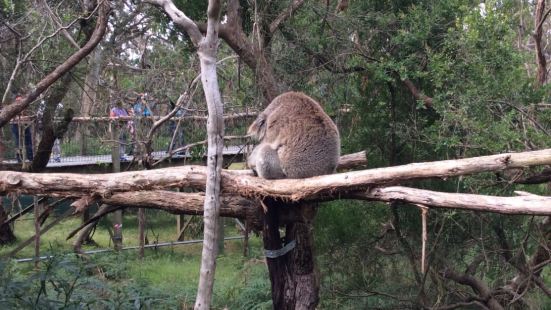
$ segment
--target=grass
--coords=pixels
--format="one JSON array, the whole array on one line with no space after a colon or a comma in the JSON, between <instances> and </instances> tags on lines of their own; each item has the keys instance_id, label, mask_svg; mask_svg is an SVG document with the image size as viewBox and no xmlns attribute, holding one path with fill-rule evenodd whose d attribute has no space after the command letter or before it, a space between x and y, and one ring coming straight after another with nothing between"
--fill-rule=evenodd
<instances>
[{"instance_id":1,"label":"grass","mask_svg":"<svg viewBox=\"0 0 551 310\"><path fill-rule=\"evenodd\" d=\"M174 296L184 308L193 305L198 282L202 245L198 243L145 250L145 256L143 260L138 259L136 250L123 251L119 254L114 253L94 254L91 259L104 269L108 282L119 283L121 287L136 283L146 285L151 292L155 291ZM231 304L233 309L249 309L241 306L253 301L256 308L258 303L249 297L242 301L240 296L253 294L263 302L270 302L269 283L266 267L261 256L261 241L258 237L250 236L250 258L243 257L243 240L229 240L225 242L224 252L218 257L214 293L214 308L222 308ZM41 236L41 255L56 253L72 253L72 240L65 240L69 232L80 225L81 219L72 217L63 221ZM176 240L176 217L162 211L146 210L147 226L147 234L150 244L154 241L162 242ZM33 214L28 214L15 222L15 231L18 241L13 245L0 247L0 256L4 257L23 241L31 237L34 233ZM123 219L123 238L124 246L138 245L137 215L133 212L125 212ZM99 247L87 245L82 249L113 248L106 228L111 224L109 215L107 220L102 220L92 237ZM187 235L185 240L202 238L201 223L198 219L190 226L195 235ZM33 242L17 254L16 258L34 257L34 247ZM238 234L232 220L225 219L225 236L234 236ZM23 272L32 272L33 263L19 263L17 268ZM50 218L45 225L54 219Z\"/></svg>"},{"instance_id":2,"label":"grass","mask_svg":"<svg viewBox=\"0 0 551 310\"><path fill-rule=\"evenodd\" d=\"M154 210L146 210L146 235L150 243L157 242L173 241L176 237L176 217L165 212ZM81 224L80 218L76 217L71 217L64 220L41 236L41 250L46 251L51 248L57 251L64 250L68 252L72 252L72 244L73 240L66 240L67 235ZM18 240L17 244L0 247L0 256L4 256L12 250L22 241L26 240L34 235L34 223L32 214L27 214L15 222L14 229L15 234ZM138 245L138 233L137 216L136 212L131 212L125 211L123 218L123 241L125 246ZM105 219L101 220L93 236L93 238L100 248L108 248L112 246L107 227L112 225L112 215L108 215ZM194 233L192 236L186 235L186 239L202 239L201 227L201 223L197 217L192 223L190 229ZM15 258L29 257L34 255L34 249L31 244L17 254ZM237 235L236 229L227 228L228 234ZM98 247L85 245L83 249L94 249ZM42 227L54 220L52 215ZM58 213L65 212L60 209Z\"/></svg>"}]
</instances>

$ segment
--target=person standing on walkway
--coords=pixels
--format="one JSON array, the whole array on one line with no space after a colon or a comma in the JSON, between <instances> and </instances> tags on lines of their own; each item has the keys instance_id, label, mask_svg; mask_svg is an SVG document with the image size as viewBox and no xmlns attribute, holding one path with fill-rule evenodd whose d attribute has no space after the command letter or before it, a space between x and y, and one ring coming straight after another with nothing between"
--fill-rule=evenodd
<instances>
[{"instance_id":1,"label":"person standing on walkway","mask_svg":"<svg viewBox=\"0 0 551 310\"><path fill-rule=\"evenodd\" d=\"M134 115L138 117L144 116L147 117L152 115L152 114L144 98L145 94L140 93L136 99L136 100L133 105L133 107Z\"/></svg>"},{"instance_id":2,"label":"person standing on walkway","mask_svg":"<svg viewBox=\"0 0 551 310\"><path fill-rule=\"evenodd\" d=\"M126 161L127 159L126 157L127 131L125 127L128 127L128 122L115 121L115 126L119 132L119 153L121 161ZM113 119L121 117L128 117L129 115L126 109L123 108L121 101L117 101L116 105L110 110L110 118ZM123 127L123 122L127 125Z\"/></svg>"}]
</instances>

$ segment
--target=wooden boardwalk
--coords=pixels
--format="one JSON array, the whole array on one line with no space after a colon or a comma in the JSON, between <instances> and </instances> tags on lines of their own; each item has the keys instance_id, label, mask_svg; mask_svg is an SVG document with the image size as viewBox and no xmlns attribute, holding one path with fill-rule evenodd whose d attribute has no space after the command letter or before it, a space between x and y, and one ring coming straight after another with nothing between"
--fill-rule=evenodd
<instances>
[{"instance_id":1,"label":"wooden boardwalk","mask_svg":"<svg viewBox=\"0 0 551 310\"><path fill-rule=\"evenodd\" d=\"M61 156L60 162L54 162L53 158L51 158L46 168L56 168L85 166L100 165L112 165L112 158L111 154L106 154L104 155L76 156ZM225 146L223 150L223 156L229 156L242 154L247 145L238 145L236 146ZM192 159L192 156L188 153L184 154L174 154L171 158L180 160L187 159ZM152 153L154 159L157 160L167 156L167 151L157 151ZM17 164L17 160L3 160L3 164L13 165ZM120 161L123 163L126 162L130 162L133 160L133 156L129 155L125 155L125 160ZM206 157L206 153L202 155Z\"/></svg>"}]
</instances>

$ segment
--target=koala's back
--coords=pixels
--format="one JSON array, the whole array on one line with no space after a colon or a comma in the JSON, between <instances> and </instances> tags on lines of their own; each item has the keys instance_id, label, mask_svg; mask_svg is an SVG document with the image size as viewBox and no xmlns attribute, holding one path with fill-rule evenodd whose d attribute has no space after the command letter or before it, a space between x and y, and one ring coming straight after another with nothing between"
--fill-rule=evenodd
<instances>
[{"instance_id":1,"label":"koala's back","mask_svg":"<svg viewBox=\"0 0 551 310\"><path fill-rule=\"evenodd\" d=\"M275 142L279 145L278 152L282 168L287 178L302 178L331 173L335 170L340 154L340 140L337 127L316 101L302 93L296 92L289 92L276 97L267 109L274 109L268 114L265 142Z\"/></svg>"}]
</instances>

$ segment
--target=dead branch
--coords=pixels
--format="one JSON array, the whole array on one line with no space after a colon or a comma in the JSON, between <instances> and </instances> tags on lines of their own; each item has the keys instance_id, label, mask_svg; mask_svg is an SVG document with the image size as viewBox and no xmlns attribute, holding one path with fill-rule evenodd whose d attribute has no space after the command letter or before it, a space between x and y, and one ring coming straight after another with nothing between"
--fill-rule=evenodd
<instances>
[{"instance_id":1,"label":"dead branch","mask_svg":"<svg viewBox=\"0 0 551 310\"><path fill-rule=\"evenodd\" d=\"M184 28L185 31L189 36L195 46L197 46L203 37L201 33L193 20L192 20L185 14L176 7L172 1L168 0L146 0L143 2L152 4L161 7L168 16L177 24Z\"/></svg>"},{"instance_id":2,"label":"dead branch","mask_svg":"<svg viewBox=\"0 0 551 310\"><path fill-rule=\"evenodd\" d=\"M144 191L120 193L115 194L109 198L102 199L101 202L105 204L109 204L111 208L105 208L99 211L84 223L69 234L68 239L75 235L78 231L84 228L89 224L97 221L102 217L109 213L125 207L134 208L140 208L159 209L175 214L198 215L203 215L204 194L200 193L187 193L157 190L158 191ZM226 195L221 197L222 201L220 209L220 216L242 219L248 221L253 229L257 230L261 229L262 221L262 212L254 201L239 197L234 197Z\"/></svg>"},{"instance_id":3,"label":"dead branch","mask_svg":"<svg viewBox=\"0 0 551 310\"><path fill-rule=\"evenodd\" d=\"M80 48L79 44L78 44L67 30L67 29L63 28L61 20L58 15L55 14L52 10L48 4L46 0L41 0L37 3L42 7L43 11L42 13L45 17L49 17L56 28L57 27L58 27L62 29L61 31L62 35L66 38L71 45L76 48Z\"/></svg>"},{"instance_id":4,"label":"dead branch","mask_svg":"<svg viewBox=\"0 0 551 310\"><path fill-rule=\"evenodd\" d=\"M475 293L476 293L489 309L494 310L500 310L504 309L498 301L492 296L492 292L484 282L477 278L473 276L465 274L460 274L450 269L445 270L441 273L443 277L451 280L460 284L470 286Z\"/></svg>"},{"instance_id":5,"label":"dead branch","mask_svg":"<svg viewBox=\"0 0 551 310\"><path fill-rule=\"evenodd\" d=\"M402 201L414 204L426 203L428 206L440 208L452 208L473 211L490 212L504 214L551 214L551 197L532 196L510 197L501 197L478 195L445 193L395 186L396 187L377 188L369 192L346 195L340 198L348 198L365 200L396 201ZM203 215L204 194L198 193L183 193L159 190L143 191L115 193L110 197L101 199L102 203L121 207L150 208L159 209L178 214ZM220 216L244 219L251 222L256 229L262 224L260 211L253 200L227 195L223 195L220 212ZM77 231L87 224L97 220L106 214L115 210L116 208L104 213L97 214L81 226Z\"/></svg>"},{"instance_id":6,"label":"dead branch","mask_svg":"<svg viewBox=\"0 0 551 310\"><path fill-rule=\"evenodd\" d=\"M270 23L269 28L270 35L273 35L275 31L279 28L281 24L287 20L296 10L302 6L305 1L303 0L293 0L291 4L284 10Z\"/></svg>"},{"instance_id":7,"label":"dead branch","mask_svg":"<svg viewBox=\"0 0 551 310\"><path fill-rule=\"evenodd\" d=\"M339 158L338 166L337 168L339 171L361 167L367 165L368 161L367 160L367 155L366 151L362 151L356 153L348 154L344 155Z\"/></svg>"},{"instance_id":8,"label":"dead branch","mask_svg":"<svg viewBox=\"0 0 551 310\"><path fill-rule=\"evenodd\" d=\"M519 179L514 180L513 179L514 183L521 184L539 184L546 183L551 181L551 169L547 168L543 170L538 174Z\"/></svg>"},{"instance_id":9,"label":"dead branch","mask_svg":"<svg viewBox=\"0 0 551 310\"><path fill-rule=\"evenodd\" d=\"M473 211L489 212L502 214L547 215L551 215L551 197L539 196L535 195L514 197L501 197L484 195L447 193L397 186L376 188L370 191L363 192L343 197L362 199L382 201L390 202L395 201L401 201L413 204L421 205L439 208L459 209Z\"/></svg>"},{"instance_id":10,"label":"dead branch","mask_svg":"<svg viewBox=\"0 0 551 310\"><path fill-rule=\"evenodd\" d=\"M423 101L425 107L432 107L433 102L433 98L426 95L421 92L410 80L406 79L403 82L411 92L415 99Z\"/></svg>"},{"instance_id":11,"label":"dead branch","mask_svg":"<svg viewBox=\"0 0 551 310\"><path fill-rule=\"evenodd\" d=\"M87 223L81 226L76 230L72 232L70 237L66 238L68 239L73 236L77 232L81 231L78 236L73 243L73 249L75 253L79 254L83 254L82 249L82 245L86 239L90 234L96 225L99 220L99 217L92 221L87 221ZM113 211L119 208L114 208L110 205L102 204L98 210L94 215L95 217L101 214L103 215L109 213L105 210L113 209Z\"/></svg>"}]
</instances>

